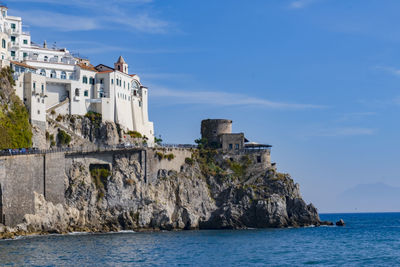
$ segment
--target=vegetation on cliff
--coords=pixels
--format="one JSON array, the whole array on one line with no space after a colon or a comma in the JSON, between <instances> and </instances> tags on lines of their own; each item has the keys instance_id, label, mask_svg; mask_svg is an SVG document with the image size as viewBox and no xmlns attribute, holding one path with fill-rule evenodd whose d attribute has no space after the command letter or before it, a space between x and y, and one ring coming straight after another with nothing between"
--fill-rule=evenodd
<instances>
[{"instance_id":1,"label":"vegetation on cliff","mask_svg":"<svg viewBox=\"0 0 400 267\"><path fill-rule=\"evenodd\" d=\"M15 85L12 75L12 70L8 67L1 69L0 74L0 149L15 148L27 148L32 146L32 130L29 121L29 114L24 104L15 93L13 86Z\"/></svg>"}]
</instances>

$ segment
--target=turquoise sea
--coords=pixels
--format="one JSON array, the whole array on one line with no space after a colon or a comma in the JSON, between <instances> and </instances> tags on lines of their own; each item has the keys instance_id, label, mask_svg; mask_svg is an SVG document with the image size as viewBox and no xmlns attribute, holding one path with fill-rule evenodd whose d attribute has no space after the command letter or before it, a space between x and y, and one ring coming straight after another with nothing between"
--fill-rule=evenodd
<instances>
[{"instance_id":1,"label":"turquoise sea","mask_svg":"<svg viewBox=\"0 0 400 267\"><path fill-rule=\"evenodd\" d=\"M294 229L232 230L163 232L145 233L130 233L71 235L62 236L58 235L21 238L17 240L8 240L0 241L0 265L24 266L28 265L43 266L201 266L299 266L304 265L337 266L393 266L400 265L400 213L370 213L368 214L322 214L320 219L334 221L343 218L347 224L345 227L313 227Z\"/></svg>"}]
</instances>

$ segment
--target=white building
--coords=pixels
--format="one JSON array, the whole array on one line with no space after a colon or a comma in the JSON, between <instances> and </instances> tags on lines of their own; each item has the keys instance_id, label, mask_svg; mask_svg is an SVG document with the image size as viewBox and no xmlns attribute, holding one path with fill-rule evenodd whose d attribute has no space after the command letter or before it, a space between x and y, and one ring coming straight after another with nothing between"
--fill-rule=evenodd
<instances>
[{"instance_id":1,"label":"white building","mask_svg":"<svg viewBox=\"0 0 400 267\"><path fill-rule=\"evenodd\" d=\"M103 121L109 121L117 123L126 131L136 131L147 137L149 146L154 145L154 128L148 117L148 89L142 85L138 76L128 72L128 65L121 55L113 68L102 64L95 67L87 60L75 57L66 49L48 48L45 41L42 47L32 43L30 34L22 31L22 19L18 17L7 16L7 7L3 5L0 9L0 34L1 44L0 53L2 66L11 65L14 71L14 77L16 81L16 93L24 101L30 113L32 123L41 127L46 127L46 114L55 106L60 114L85 115L89 110L102 114Z\"/></svg>"}]
</instances>

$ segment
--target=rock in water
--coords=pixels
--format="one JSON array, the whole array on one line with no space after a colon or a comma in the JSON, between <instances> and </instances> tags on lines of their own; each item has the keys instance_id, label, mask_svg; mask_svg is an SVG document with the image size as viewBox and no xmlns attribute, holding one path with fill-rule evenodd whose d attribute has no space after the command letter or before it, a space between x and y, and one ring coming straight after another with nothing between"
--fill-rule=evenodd
<instances>
[{"instance_id":1,"label":"rock in water","mask_svg":"<svg viewBox=\"0 0 400 267\"><path fill-rule=\"evenodd\" d=\"M345 223L343 219L340 219L340 220L336 222L336 226L345 226Z\"/></svg>"}]
</instances>

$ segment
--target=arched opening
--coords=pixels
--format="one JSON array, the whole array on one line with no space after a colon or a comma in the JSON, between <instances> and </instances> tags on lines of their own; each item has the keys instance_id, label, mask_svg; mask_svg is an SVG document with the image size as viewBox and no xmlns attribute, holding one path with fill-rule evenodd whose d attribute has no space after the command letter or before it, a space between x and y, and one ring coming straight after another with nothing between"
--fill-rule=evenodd
<instances>
[{"instance_id":1,"label":"arched opening","mask_svg":"<svg viewBox=\"0 0 400 267\"><path fill-rule=\"evenodd\" d=\"M66 79L67 77L67 75L65 71L62 71L61 75L61 79Z\"/></svg>"},{"instance_id":2,"label":"arched opening","mask_svg":"<svg viewBox=\"0 0 400 267\"><path fill-rule=\"evenodd\" d=\"M46 76L46 72L43 68L40 72L40 75L45 76Z\"/></svg>"},{"instance_id":3,"label":"arched opening","mask_svg":"<svg viewBox=\"0 0 400 267\"><path fill-rule=\"evenodd\" d=\"M0 183L0 222L1 224L5 224L5 220L4 216L5 217L3 213L3 203L2 188Z\"/></svg>"},{"instance_id":4,"label":"arched opening","mask_svg":"<svg viewBox=\"0 0 400 267\"><path fill-rule=\"evenodd\" d=\"M52 70L51 73L50 77L53 78L57 78L57 75L55 70Z\"/></svg>"},{"instance_id":5,"label":"arched opening","mask_svg":"<svg viewBox=\"0 0 400 267\"><path fill-rule=\"evenodd\" d=\"M47 62L48 62L48 56L44 56L44 61Z\"/></svg>"}]
</instances>

